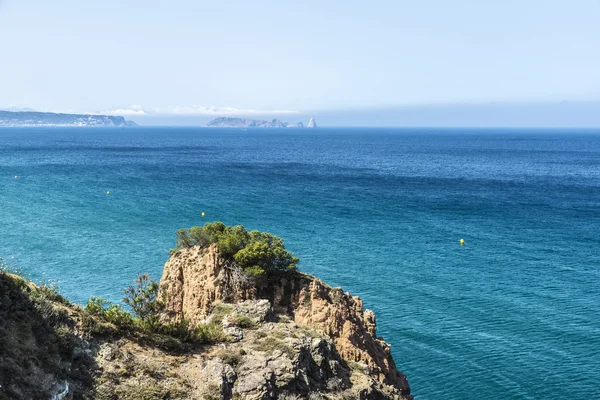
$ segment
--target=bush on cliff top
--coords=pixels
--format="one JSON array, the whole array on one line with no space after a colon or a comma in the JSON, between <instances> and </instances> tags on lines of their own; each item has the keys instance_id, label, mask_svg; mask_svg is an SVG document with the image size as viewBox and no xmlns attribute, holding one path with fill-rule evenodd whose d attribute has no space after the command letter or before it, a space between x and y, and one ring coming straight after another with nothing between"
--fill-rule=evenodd
<instances>
[{"instance_id":1,"label":"bush on cliff top","mask_svg":"<svg viewBox=\"0 0 600 400\"><path fill-rule=\"evenodd\" d=\"M207 247L215 243L222 257L235 261L248 275L260 275L273 272L284 272L296 269L296 265L300 260L286 250L282 239L269 233L256 231L248 231L241 225L233 226L225 226L222 222L207 223L202 227L197 226L187 229L181 229L176 232L177 240L176 249L188 248L195 246Z\"/></svg>"}]
</instances>

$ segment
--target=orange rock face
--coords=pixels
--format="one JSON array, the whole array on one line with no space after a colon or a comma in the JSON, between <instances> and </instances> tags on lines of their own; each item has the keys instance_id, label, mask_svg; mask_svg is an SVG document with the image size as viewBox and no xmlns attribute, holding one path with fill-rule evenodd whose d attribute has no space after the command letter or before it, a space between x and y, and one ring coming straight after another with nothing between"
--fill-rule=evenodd
<instances>
[{"instance_id":1,"label":"orange rock face","mask_svg":"<svg viewBox=\"0 0 600 400\"><path fill-rule=\"evenodd\" d=\"M372 375L381 382L395 387L410 399L410 390L406 377L398 370L390 353L390 345L376 337L376 320L373 312L364 308L361 299L338 288L332 288L313 276L296 272L274 275L266 279L255 281L248 280L220 256L216 248L212 246L207 249L196 247L180 250L174 254L166 264L160 284L160 291L166 303L165 318L171 320L185 319L194 323L198 323L208 316L213 306L221 302L237 303L249 299L269 299L275 313L289 315L297 324L319 329L332 338L341 357L348 361L361 362L372 368Z\"/></svg>"}]
</instances>

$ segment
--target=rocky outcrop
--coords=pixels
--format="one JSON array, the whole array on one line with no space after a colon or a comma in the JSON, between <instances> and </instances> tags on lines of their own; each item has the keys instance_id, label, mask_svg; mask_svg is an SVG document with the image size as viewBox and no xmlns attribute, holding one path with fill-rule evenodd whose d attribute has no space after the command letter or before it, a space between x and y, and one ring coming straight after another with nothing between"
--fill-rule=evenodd
<instances>
[{"instance_id":1,"label":"rocky outcrop","mask_svg":"<svg viewBox=\"0 0 600 400\"><path fill-rule=\"evenodd\" d=\"M172 321L186 320L196 323L207 320L215 305L222 303L231 303L235 304L249 300L268 299L276 316L285 316L300 326L316 329L332 340L337 351L343 360L364 364L373 378L378 382L396 389L403 396L409 398L410 390L406 377L398 371L391 355L389 345L376 337L376 326L375 315L369 310L365 311L361 299L338 288L332 288L316 278L302 273L294 272L270 276L266 279L250 281L241 276L234 266L220 256L214 245L209 248L193 247L177 251L165 265L160 285L161 296L166 302L165 319Z\"/></svg>"},{"instance_id":2,"label":"rocky outcrop","mask_svg":"<svg viewBox=\"0 0 600 400\"><path fill-rule=\"evenodd\" d=\"M309 122L307 126L307 128L317 128L317 125L314 119L315 118L310 118Z\"/></svg>"},{"instance_id":3,"label":"rocky outcrop","mask_svg":"<svg viewBox=\"0 0 600 400\"><path fill-rule=\"evenodd\" d=\"M346 399L391 399L400 400L404 398L398 389L379 383L370 375L368 366L361 363L348 363L339 355L332 340L316 331L301 326L290 320L266 321L272 311L268 301L260 300L249 300L240 305L226 305L216 308L206 318L210 320L218 318L225 329L234 327L240 331L240 336L230 336L222 343L191 350L182 355L174 354L126 339L104 343L100 345L95 358L102 375L96 380L95 397L104 399L125 398L141 398L224 399L266 400L286 398L305 399L339 400ZM240 324L240 315L250 318L257 324Z\"/></svg>"}]
</instances>

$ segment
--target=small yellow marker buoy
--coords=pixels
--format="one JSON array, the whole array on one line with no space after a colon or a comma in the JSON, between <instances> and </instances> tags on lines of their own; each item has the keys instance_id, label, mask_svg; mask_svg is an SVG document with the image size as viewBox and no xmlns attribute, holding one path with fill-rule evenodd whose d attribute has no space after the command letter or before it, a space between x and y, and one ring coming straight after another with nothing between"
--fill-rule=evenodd
<instances>
[{"instance_id":1,"label":"small yellow marker buoy","mask_svg":"<svg viewBox=\"0 0 600 400\"><path fill-rule=\"evenodd\" d=\"M202 211L201 216L204 217L205 215L204 211L203 213Z\"/></svg>"},{"instance_id":2,"label":"small yellow marker buoy","mask_svg":"<svg viewBox=\"0 0 600 400\"><path fill-rule=\"evenodd\" d=\"M106 194L109 195L110 195L110 191L107 191Z\"/></svg>"},{"instance_id":3,"label":"small yellow marker buoy","mask_svg":"<svg viewBox=\"0 0 600 400\"><path fill-rule=\"evenodd\" d=\"M465 240L461 238L460 241L459 240L461 246L464 245L465 241Z\"/></svg>"}]
</instances>

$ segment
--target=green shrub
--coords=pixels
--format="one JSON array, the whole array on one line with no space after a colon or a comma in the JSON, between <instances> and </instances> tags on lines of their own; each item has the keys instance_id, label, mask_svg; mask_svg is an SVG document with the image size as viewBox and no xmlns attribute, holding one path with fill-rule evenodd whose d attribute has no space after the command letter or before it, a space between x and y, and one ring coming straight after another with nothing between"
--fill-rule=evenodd
<instances>
[{"instance_id":1,"label":"green shrub","mask_svg":"<svg viewBox=\"0 0 600 400\"><path fill-rule=\"evenodd\" d=\"M182 321L170 323L165 323L161 325L159 330L161 334L172 336L177 338L183 341L189 341L193 340L193 329L191 329L189 322L183 319Z\"/></svg>"},{"instance_id":2,"label":"green shrub","mask_svg":"<svg viewBox=\"0 0 600 400\"><path fill-rule=\"evenodd\" d=\"M121 330L126 330L132 328L134 324L134 320L131 314L128 312L120 305L113 304L99 297L92 297L88 302L84 308L84 313L98 317L103 321L111 323Z\"/></svg>"},{"instance_id":3,"label":"green shrub","mask_svg":"<svg viewBox=\"0 0 600 400\"><path fill-rule=\"evenodd\" d=\"M268 233L254 231L249 233L251 240L246 246L235 254L234 258L239 265L246 269L259 267L266 272L275 272L273 271L283 272L296 269L296 265L300 260L286 250L283 240L278 237Z\"/></svg>"},{"instance_id":4,"label":"green shrub","mask_svg":"<svg viewBox=\"0 0 600 400\"><path fill-rule=\"evenodd\" d=\"M110 336L118 333L120 329L113 325L105 322L104 320L99 317L93 315L86 312L81 313L81 322L82 330L86 335L91 336Z\"/></svg>"},{"instance_id":5,"label":"green shrub","mask_svg":"<svg viewBox=\"0 0 600 400\"><path fill-rule=\"evenodd\" d=\"M212 244L216 244L221 256L227 259L233 260L250 276L260 276L266 273L295 270L299 259L286 250L282 239L269 233L254 231L249 232L242 226L225 226L221 221L212 223L207 223L202 227L193 227L189 229L181 229L176 232L177 240L177 249L195 246L207 247Z\"/></svg>"},{"instance_id":6,"label":"green shrub","mask_svg":"<svg viewBox=\"0 0 600 400\"><path fill-rule=\"evenodd\" d=\"M227 338L223 331L222 322L224 317L232 311L233 307L227 304L218 304L213 310L213 317L211 321L207 323L200 323L196 325L192 325L189 321L183 320L171 323L165 323L158 326L155 332L177 338L184 342L197 343L212 343L225 341Z\"/></svg>"},{"instance_id":7,"label":"green shrub","mask_svg":"<svg viewBox=\"0 0 600 400\"><path fill-rule=\"evenodd\" d=\"M164 304L157 299L158 293L158 284L150 279L148 274L140 274L136 280L136 284L130 286L124 290L125 294L124 303L130 306L135 316L128 312L123 306L111 303L99 297L92 297L88 302L84 308L84 313L93 316L98 317L103 321L111 323L121 330L135 329L148 333L159 333L163 327L160 321L160 312L164 308Z\"/></svg>"},{"instance_id":8,"label":"green shrub","mask_svg":"<svg viewBox=\"0 0 600 400\"><path fill-rule=\"evenodd\" d=\"M130 313L125 310L121 305L110 304L104 313L105 318L108 322L112 323L118 327L123 328L127 328L132 326L134 321Z\"/></svg>"},{"instance_id":9,"label":"green shrub","mask_svg":"<svg viewBox=\"0 0 600 400\"><path fill-rule=\"evenodd\" d=\"M264 275L265 274L265 270L256 264L255 266L248 267L244 269L244 271L248 276L255 277L259 277Z\"/></svg>"},{"instance_id":10,"label":"green shrub","mask_svg":"<svg viewBox=\"0 0 600 400\"><path fill-rule=\"evenodd\" d=\"M196 326L194 330L194 341L198 343L211 343L222 342L227 340L227 338L223 331L222 325L219 322L219 324L211 322L207 324L201 323Z\"/></svg>"},{"instance_id":11,"label":"green shrub","mask_svg":"<svg viewBox=\"0 0 600 400\"><path fill-rule=\"evenodd\" d=\"M136 322L144 331L153 332L157 330L161 325L160 318L160 313L164 308L164 303L158 299L158 294L159 284L151 279L147 273L141 274L141 272L136 280L136 284L131 286L124 290L125 294L124 303L130 306L133 312L137 317Z\"/></svg>"},{"instance_id":12,"label":"green shrub","mask_svg":"<svg viewBox=\"0 0 600 400\"><path fill-rule=\"evenodd\" d=\"M224 349L219 351L214 355L217 357L221 359L224 363L228 364L233 367L235 367L240 363L242 359L242 355L243 355L241 351L236 351L226 350Z\"/></svg>"},{"instance_id":13,"label":"green shrub","mask_svg":"<svg viewBox=\"0 0 600 400\"><path fill-rule=\"evenodd\" d=\"M206 223L204 227L193 227L188 230L182 229L176 232L177 240L177 249L192 247L198 245L202 247L208 247L210 244L218 242L220 236L222 235L226 228L224 224L220 222L213 223Z\"/></svg>"},{"instance_id":14,"label":"green shrub","mask_svg":"<svg viewBox=\"0 0 600 400\"><path fill-rule=\"evenodd\" d=\"M105 308L111 303L105 300L100 297L93 297L88 300L88 303L84 307L84 311L92 315L97 316L104 317Z\"/></svg>"},{"instance_id":15,"label":"green shrub","mask_svg":"<svg viewBox=\"0 0 600 400\"><path fill-rule=\"evenodd\" d=\"M237 314L232 316L229 320L231 324L241 328L247 329L251 329L256 328L257 325L255 321L251 318L245 315L239 314Z\"/></svg>"}]
</instances>

